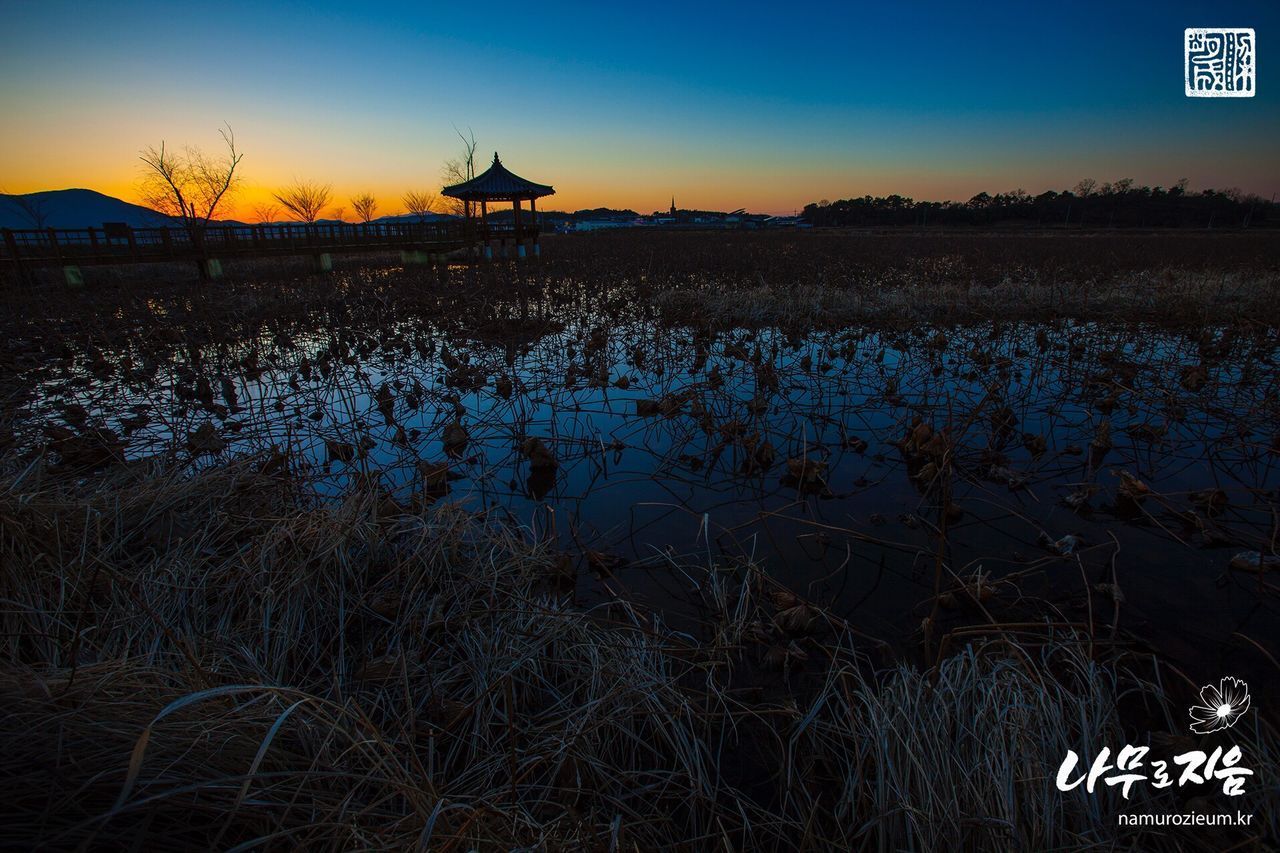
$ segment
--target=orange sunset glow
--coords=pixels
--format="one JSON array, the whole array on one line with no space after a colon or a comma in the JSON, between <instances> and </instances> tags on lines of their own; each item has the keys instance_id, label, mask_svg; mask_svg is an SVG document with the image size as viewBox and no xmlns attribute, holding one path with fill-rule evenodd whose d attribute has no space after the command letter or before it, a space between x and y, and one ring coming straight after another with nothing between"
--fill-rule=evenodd
<instances>
[{"instance_id":1,"label":"orange sunset glow","mask_svg":"<svg viewBox=\"0 0 1280 853\"><path fill-rule=\"evenodd\" d=\"M516 172L545 176L557 186L554 208L666 209L673 194L681 207L787 214L819 199L896 193L920 199L963 200L981 191L1063 189L1086 177L1167 186L1184 177L1197 187L1235 187L1267 196L1280 190L1272 148L1280 128L1273 92L1227 105L1186 100L1180 90L1176 37L1168 55L1128 56L1118 82L1103 89L1079 43L1049 35L1043 43L1008 47L1007 62L1041 70L1036 74L970 69L966 33L1006 27L999 13L877 14L792 40L802 23L785 16L733 24L720 40L701 46L691 33L672 34L622 13L606 23L610 37L585 33L573 15L503 8L504 36L489 38L468 25L412 7L369 17L340 5L306 14L280 6L251 28L232 14L194 30L147 11L146 4L79 8L57 28L46 26L56 3L12 9L3 37L1 108L14 132L0 138L0 185L10 194L80 186L138 202L138 152L151 144L217 146L217 128L229 122L244 152L243 183L225 215L242 218L294 178L332 184L335 207L361 191L376 194L381 214L398 212L404 191L440 189L442 163L457 154L456 128L471 129L486 160L495 149ZM877 48L850 62L835 62L839 43L853 29L912 27L939 34L909 67L887 76ZM1043 12L1047 32L1067 31L1086 10ZM41 60L58 54L78 56L77 71ZM1230 111L1234 132L1220 135L1213 122ZM755 50L766 31L773 39L768 51Z\"/></svg>"}]
</instances>

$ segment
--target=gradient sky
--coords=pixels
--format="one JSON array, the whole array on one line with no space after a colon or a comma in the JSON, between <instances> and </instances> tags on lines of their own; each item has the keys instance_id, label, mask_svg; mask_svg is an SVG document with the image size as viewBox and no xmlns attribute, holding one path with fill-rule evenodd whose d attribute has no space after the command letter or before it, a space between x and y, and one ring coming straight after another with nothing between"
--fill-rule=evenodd
<instances>
[{"instance_id":1,"label":"gradient sky","mask_svg":"<svg viewBox=\"0 0 1280 853\"><path fill-rule=\"evenodd\" d=\"M895 192L921 199L966 199L977 192L1072 187L1082 176L1166 186L1185 176L1195 189L1236 187L1268 196L1280 192L1280 54L1280 2L895 4L739 3L628 4L352 2L174 4L141 2L0 2L0 187L11 193L82 186L136 201L139 148L161 141L215 148L220 123L231 122L244 152L242 212L294 177L332 183L340 202L366 188L381 197L381 213L397 212L405 188L439 189L441 162L456 153L455 125L476 133L482 169L496 148L513 171L558 188L546 208L628 207L645 212L667 207L673 193L679 206L787 213L813 200ZM1183 29L1192 26L1252 26L1258 37L1258 95L1250 99L1187 99L1183 92Z\"/></svg>"}]
</instances>

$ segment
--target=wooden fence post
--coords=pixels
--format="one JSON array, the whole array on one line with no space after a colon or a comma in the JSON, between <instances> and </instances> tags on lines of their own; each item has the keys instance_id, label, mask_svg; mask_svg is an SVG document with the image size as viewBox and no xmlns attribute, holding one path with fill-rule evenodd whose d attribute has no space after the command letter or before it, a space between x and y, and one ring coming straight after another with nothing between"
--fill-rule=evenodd
<instances>
[{"instance_id":1,"label":"wooden fence post","mask_svg":"<svg viewBox=\"0 0 1280 853\"><path fill-rule=\"evenodd\" d=\"M5 228L3 231L3 238L7 253L12 259L14 266L17 271L19 281L29 284L33 282L30 277L20 254L18 244L12 230Z\"/></svg>"},{"instance_id":2,"label":"wooden fence post","mask_svg":"<svg viewBox=\"0 0 1280 853\"><path fill-rule=\"evenodd\" d=\"M3 238L6 249L11 258L16 262L20 262L20 256L17 242L11 229L5 228L3 231Z\"/></svg>"}]
</instances>

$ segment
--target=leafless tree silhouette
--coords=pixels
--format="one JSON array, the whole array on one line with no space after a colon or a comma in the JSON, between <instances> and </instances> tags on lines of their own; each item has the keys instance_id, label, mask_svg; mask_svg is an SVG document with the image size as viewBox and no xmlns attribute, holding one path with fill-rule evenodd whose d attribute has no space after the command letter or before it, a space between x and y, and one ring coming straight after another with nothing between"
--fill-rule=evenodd
<instances>
[{"instance_id":1,"label":"leafless tree silhouette","mask_svg":"<svg viewBox=\"0 0 1280 853\"><path fill-rule=\"evenodd\" d=\"M373 219L378 206L376 199L372 193L366 192L351 198L351 204L359 220L364 223L368 223Z\"/></svg>"},{"instance_id":2,"label":"leafless tree silhouette","mask_svg":"<svg viewBox=\"0 0 1280 853\"><path fill-rule=\"evenodd\" d=\"M261 203L254 206L252 210L253 217L258 224L270 223L276 221L278 217L280 209L279 205L270 203Z\"/></svg>"},{"instance_id":3,"label":"leafless tree silhouette","mask_svg":"<svg viewBox=\"0 0 1280 853\"><path fill-rule=\"evenodd\" d=\"M24 217L28 220L33 228L42 229L46 228L49 214L46 207L46 201L44 197L37 194L16 195L7 193L4 189L0 187L0 195L7 201L21 212Z\"/></svg>"},{"instance_id":4,"label":"leafless tree silhouette","mask_svg":"<svg viewBox=\"0 0 1280 853\"><path fill-rule=\"evenodd\" d=\"M207 155L197 146L185 146L179 151L170 150L162 140L158 148L152 145L139 153L144 165L140 193L145 205L179 220L197 245L201 241L206 227L214 218L223 202L233 195L239 184L238 167L244 155L237 150L233 128L228 124L219 131L226 149L220 157Z\"/></svg>"},{"instance_id":5,"label":"leafless tree silhouette","mask_svg":"<svg viewBox=\"0 0 1280 853\"><path fill-rule=\"evenodd\" d=\"M459 156L446 161L442 170L442 180L446 186L461 183L475 177L475 153L478 147L473 132L469 127L466 134L454 127L455 131L462 143L462 150ZM448 212L460 216L464 214L465 208L465 202L457 199L451 199L447 202Z\"/></svg>"},{"instance_id":6,"label":"leafless tree silhouette","mask_svg":"<svg viewBox=\"0 0 1280 853\"><path fill-rule=\"evenodd\" d=\"M296 181L293 185L284 188L274 194L274 198L284 207L295 215L303 222L312 223L318 219L324 207L328 205L331 195L331 185L314 183L309 181Z\"/></svg>"},{"instance_id":7,"label":"leafless tree silhouette","mask_svg":"<svg viewBox=\"0 0 1280 853\"><path fill-rule=\"evenodd\" d=\"M331 214L331 218L340 222L344 221L346 207L340 205L333 208Z\"/></svg>"},{"instance_id":8,"label":"leafless tree silhouette","mask_svg":"<svg viewBox=\"0 0 1280 853\"><path fill-rule=\"evenodd\" d=\"M408 191L402 198L402 202L408 212L417 216L420 221L425 221L426 216L434 211L437 201L437 194L426 191Z\"/></svg>"}]
</instances>

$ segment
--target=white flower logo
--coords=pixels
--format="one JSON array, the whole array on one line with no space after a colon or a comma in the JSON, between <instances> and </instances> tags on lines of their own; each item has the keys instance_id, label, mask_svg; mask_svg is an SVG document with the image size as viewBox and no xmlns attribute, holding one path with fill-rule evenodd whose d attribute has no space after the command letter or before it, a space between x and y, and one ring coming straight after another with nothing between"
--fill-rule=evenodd
<instances>
[{"instance_id":1,"label":"white flower logo","mask_svg":"<svg viewBox=\"0 0 1280 853\"><path fill-rule=\"evenodd\" d=\"M1193 721L1191 728L1196 734L1206 734L1231 727L1249 709L1250 699L1247 683L1232 676L1226 676L1221 679L1218 685L1205 685L1200 692L1201 704L1192 706L1189 713Z\"/></svg>"}]
</instances>

